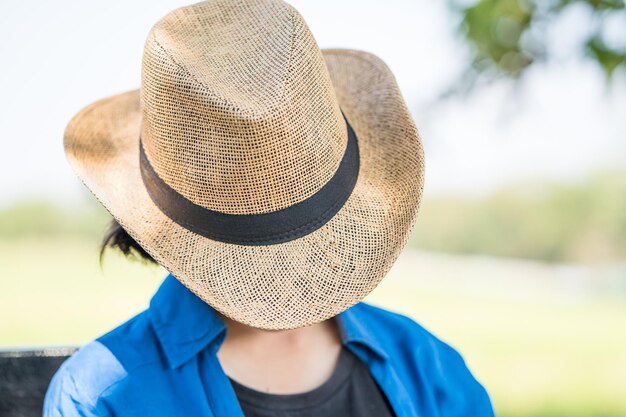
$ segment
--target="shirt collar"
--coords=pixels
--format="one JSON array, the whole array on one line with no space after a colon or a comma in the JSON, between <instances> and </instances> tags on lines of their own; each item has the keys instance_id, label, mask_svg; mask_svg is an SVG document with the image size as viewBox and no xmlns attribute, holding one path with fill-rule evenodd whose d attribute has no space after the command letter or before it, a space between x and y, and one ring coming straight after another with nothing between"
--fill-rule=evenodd
<instances>
[{"instance_id":1,"label":"shirt collar","mask_svg":"<svg viewBox=\"0 0 626 417\"><path fill-rule=\"evenodd\" d=\"M189 290L170 274L166 278L150 302L149 315L156 333L169 363L172 368L177 368L192 358L209 345L214 345L216 350L221 344L226 334L226 326L213 308ZM384 360L388 357L375 334L367 325L367 321L361 317L362 307L359 303L336 316L343 344L361 344Z\"/></svg>"},{"instance_id":2,"label":"shirt collar","mask_svg":"<svg viewBox=\"0 0 626 417\"><path fill-rule=\"evenodd\" d=\"M364 303L360 302L337 315L336 318L339 328L343 345L356 344L363 346L383 360L387 360L389 356L383 346L383 342L373 327L371 322L364 316L363 311L366 307Z\"/></svg>"},{"instance_id":3,"label":"shirt collar","mask_svg":"<svg viewBox=\"0 0 626 417\"><path fill-rule=\"evenodd\" d=\"M150 302L149 313L155 331L171 367L175 368L186 362L210 344L217 341L221 342L225 335L226 327L213 308L195 295L170 274L166 278Z\"/></svg>"}]
</instances>

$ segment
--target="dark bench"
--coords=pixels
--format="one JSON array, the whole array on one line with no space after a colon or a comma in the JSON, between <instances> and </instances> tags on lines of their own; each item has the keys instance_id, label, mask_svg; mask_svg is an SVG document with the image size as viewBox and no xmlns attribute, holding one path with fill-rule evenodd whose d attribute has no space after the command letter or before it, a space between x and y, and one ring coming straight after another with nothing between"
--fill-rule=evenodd
<instances>
[{"instance_id":1,"label":"dark bench","mask_svg":"<svg viewBox=\"0 0 626 417\"><path fill-rule=\"evenodd\" d=\"M0 417L41 417L44 396L50 380L63 361L77 349L71 348L52 348L54 349L14 351L0 351Z\"/></svg>"}]
</instances>

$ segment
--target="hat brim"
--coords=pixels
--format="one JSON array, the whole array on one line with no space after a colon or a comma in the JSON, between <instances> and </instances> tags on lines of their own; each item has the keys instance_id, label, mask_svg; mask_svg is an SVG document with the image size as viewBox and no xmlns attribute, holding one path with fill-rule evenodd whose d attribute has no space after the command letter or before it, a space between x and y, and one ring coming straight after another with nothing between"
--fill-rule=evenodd
<instances>
[{"instance_id":1,"label":"hat brim","mask_svg":"<svg viewBox=\"0 0 626 417\"><path fill-rule=\"evenodd\" d=\"M65 131L65 151L71 165L79 177L109 212L150 255L194 293L222 314L246 325L264 329L288 329L306 326L332 317L360 301L374 289L387 273L406 243L416 218L423 187L424 160L421 140L391 71L378 57L361 51L332 49L323 52L339 104L358 136L361 164L357 183L351 195L339 212L322 227L303 237L284 243L262 246L247 246L211 240L183 228L163 214L150 198L143 184L139 166L139 137L142 115L138 90L103 99L83 109L72 120Z\"/></svg>"}]
</instances>

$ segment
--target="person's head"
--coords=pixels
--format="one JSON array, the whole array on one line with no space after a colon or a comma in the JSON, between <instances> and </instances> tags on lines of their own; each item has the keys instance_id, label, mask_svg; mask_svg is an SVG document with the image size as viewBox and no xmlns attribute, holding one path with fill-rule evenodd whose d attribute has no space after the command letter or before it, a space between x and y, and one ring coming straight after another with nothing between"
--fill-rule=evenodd
<instances>
[{"instance_id":1,"label":"person's head","mask_svg":"<svg viewBox=\"0 0 626 417\"><path fill-rule=\"evenodd\" d=\"M320 49L302 16L283 0L211 0L176 9L157 22L150 32L144 46L141 89L99 100L77 114L65 130L65 152L76 173L125 230L114 223L104 243L158 262L204 301L234 320L261 329L294 329L332 317L363 299L382 280L405 245L416 217L423 189L424 158L420 137L390 69L377 56L357 50Z\"/></svg>"}]
</instances>

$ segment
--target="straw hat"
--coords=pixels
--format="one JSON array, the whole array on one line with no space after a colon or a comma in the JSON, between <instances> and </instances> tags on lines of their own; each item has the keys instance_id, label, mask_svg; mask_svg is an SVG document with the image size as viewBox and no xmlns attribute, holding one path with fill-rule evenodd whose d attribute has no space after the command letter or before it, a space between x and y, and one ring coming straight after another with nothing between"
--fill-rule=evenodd
<instances>
[{"instance_id":1,"label":"straw hat","mask_svg":"<svg viewBox=\"0 0 626 417\"><path fill-rule=\"evenodd\" d=\"M141 88L95 102L78 113L66 128L64 145L68 159L78 176L129 234L157 261L200 298L226 316L245 324L262 329L285 329L301 327L333 317L361 300L380 283L405 245L416 217L423 187L424 160L420 138L389 67L373 54L351 50L320 50L301 15L282 0L211 0L175 10L156 23L145 42Z\"/></svg>"}]
</instances>

